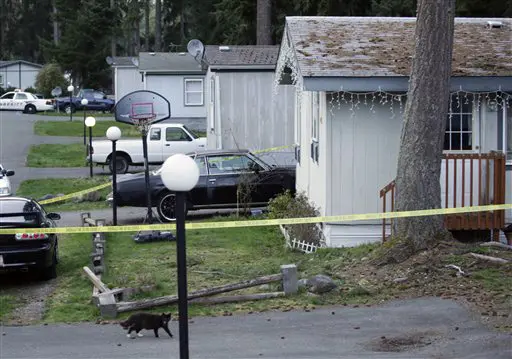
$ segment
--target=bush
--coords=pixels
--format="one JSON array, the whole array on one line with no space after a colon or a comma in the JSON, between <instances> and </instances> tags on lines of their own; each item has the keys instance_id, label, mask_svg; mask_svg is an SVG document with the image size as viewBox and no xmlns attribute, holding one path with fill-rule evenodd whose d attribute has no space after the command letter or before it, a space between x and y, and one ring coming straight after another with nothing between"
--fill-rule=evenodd
<instances>
[{"instance_id":1,"label":"bush","mask_svg":"<svg viewBox=\"0 0 512 359\"><path fill-rule=\"evenodd\" d=\"M24 92L33 93L31 94L37 93L37 90L36 89L32 87L29 87L25 89Z\"/></svg>"},{"instance_id":2,"label":"bush","mask_svg":"<svg viewBox=\"0 0 512 359\"><path fill-rule=\"evenodd\" d=\"M269 203L269 218L273 219L286 218L317 217L320 215L319 209L312 205L307 197L304 193L297 193L294 197L288 189L285 193L275 197ZM287 225L285 226L291 237L297 239L295 240L304 241L319 246L322 241L322 235L321 231L315 223L303 224Z\"/></svg>"},{"instance_id":3,"label":"bush","mask_svg":"<svg viewBox=\"0 0 512 359\"><path fill-rule=\"evenodd\" d=\"M61 68L58 64L54 63L48 63L41 69L37 76L35 85L39 92L43 94L45 97L50 98L51 96L51 92L54 88L58 86L65 90L68 84L63 72Z\"/></svg>"}]
</instances>

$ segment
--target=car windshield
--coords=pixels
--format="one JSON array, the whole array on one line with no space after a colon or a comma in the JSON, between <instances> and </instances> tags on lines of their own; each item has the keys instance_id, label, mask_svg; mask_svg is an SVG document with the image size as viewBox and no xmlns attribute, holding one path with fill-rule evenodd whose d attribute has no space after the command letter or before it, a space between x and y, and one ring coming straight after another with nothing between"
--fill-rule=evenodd
<instances>
[{"instance_id":1,"label":"car windshield","mask_svg":"<svg viewBox=\"0 0 512 359\"><path fill-rule=\"evenodd\" d=\"M4 224L38 224L40 217L40 213L38 208L31 202L23 200L7 200L3 201L0 201L0 225Z\"/></svg>"},{"instance_id":2,"label":"car windshield","mask_svg":"<svg viewBox=\"0 0 512 359\"><path fill-rule=\"evenodd\" d=\"M201 137L196 131L192 130L186 126L185 125L182 127L196 138L200 138Z\"/></svg>"}]
</instances>

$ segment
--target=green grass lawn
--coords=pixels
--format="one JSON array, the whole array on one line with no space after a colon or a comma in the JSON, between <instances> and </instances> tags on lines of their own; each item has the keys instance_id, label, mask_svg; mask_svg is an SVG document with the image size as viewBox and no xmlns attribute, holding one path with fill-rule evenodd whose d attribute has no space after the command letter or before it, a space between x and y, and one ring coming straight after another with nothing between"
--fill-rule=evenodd
<instances>
[{"instance_id":1,"label":"green grass lawn","mask_svg":"<svg viewBox=\"0 0 512 359\"><path fill-rule=\"evenodd\" d=\"M84 144L69 144L65 145L61 144L42 144L40 145L34 145L30 146L26 161L28 167L44 168L57 167L86 167L86 150Z\"/></svg>"},{"instance_id":2,"label":"green grass lawn","mask_svg":"<svg viewBox=\"0 0 512 359\"><path fill-rule=\"evenodd\" d=\"M243 229L223 229L207 231L187 231L188 292L203 288L237 282L263 275L279 273L281 264L297 263L300 272L308 276L321 273L330 275L335 265L341 265L349 258L360 258L372 250L372 245L353 249L337 249L321 250L317 253L308 255L286 249L281 235L277 227L260 227L249 230ZM129 233L109 234L107 241L106 254L107 273L102 279L110 288L123 287L139 287L147 285L155 285L155 290L135 298L151 297L176 294L176 242L160 242L136 244ZM83 273L82 267L88 264L88 255L91 249L90 236L84 239L78 235L72 240L62 241L61 252L64 256L60 271L60 280L58 288L48 301L44 322L68 322L97 320L99 312L91 303L92 285ZM303 293L290 297L259 301L209 306L191 303L189 310L190 316L207 315L220 315L225 312L243 312L311 306L315 305L366 300L367 293L340 295L337 291L320 297L313 297ZM243 292L266 292L279 290L276 283L265 289L253 288L226 294L231 295ZM154 312L169 310L177 315L176 306L154 308ZM129 316L127 312L120 317Z\"/></svg>"},{"instance_id":3,"label":"green grass lawn","mask_svg":"<svg viewBox=\"0 0 512 359\"><path fill-rule=\"evenodd\" d=\"M47 112L43 112L37 113L44 116L49 116L53 117L57 116L64 117L69 117L70 115L62 111L56 112L58 111L45 111ZM114 113L104 113L100 111L87 111L85 116L104 117L114 117ZM74 112L72 117L73 121L80 119L84 120L83 119L84 115L84 111L76 111L78 112Z\"/></svg>"},{"instance_id":4,"label":"green grass lawn","mask_svg":"<svg viewBox=\"0 0 512 359\"><path fill-rule=\"evenodd\" d=\"M68 194L94 187L106 182L104 178L85 178L53 178L26 180L21 183L16 195L26 196L38 199L47 194L57 195L58 194ZM104 208L109 207L105 202L106 195L112 190L108 187L99 191L101 196L100 201L94 202L82 202L76 203L71 199L64 202L60 202L44 205L46 211L53 211L57 212L61 211L82 210Z\"/></svg>"},{"instance_id":5,"label":"green grass lawn","mask_svg":"<svg viewBox=\"0 0 512 359\"><path fill-rule=\"evenodd\" d=\"M71 122L55 121L36 121L34 125L34 132L36 135L49 136L56 136L83 137L83 116L75 119ZM105 137L107 129L112 126L116 126L121 129L123 138L129 138L136 137L140 138L140 133L136 127L111 120L106 120L104 121L97 121L95 126L93 128L93 137ZM86 134L88 137L88 129Z\"/></svg>"},{"instance_id":6,"label":"green grass lawn","mask_svg":"<svg viewBox=\"0 0 512 359\"><path fill-rule=\"evenodd\" d=\"M0 323L3 321L7 320L10 314L15 307L16 298L14 296L6 294L0 294Z\"/></svg>"}]
</instances>

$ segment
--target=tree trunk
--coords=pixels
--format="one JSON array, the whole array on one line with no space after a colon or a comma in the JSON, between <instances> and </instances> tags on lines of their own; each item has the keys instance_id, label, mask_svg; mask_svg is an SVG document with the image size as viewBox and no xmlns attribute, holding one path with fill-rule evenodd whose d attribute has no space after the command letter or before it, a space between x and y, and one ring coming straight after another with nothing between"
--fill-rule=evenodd
<instances>
[{"instance_id":1,"label":"tree trunk","mask_svg":"<svg viewBox=\"0 0 512 359\"><path fill-rule=\"evenodd\" d=\"M449 105L454 25L454 12L455 0L420 0L418 4L417 19L415 34L415 49L404 115L396 180L396 211L404 211L424 209L441 208L441 198L440 174L446 121ZM437 240L446 238L449 234L444 225L443 216L428 216L395 219L393 235L397 241L388 254L388 260L398 262L403 261L413 254L427 248Z\"/></svg>"},{"instance_id":2,"label":"tree trunk","mask_svg":"<svg viewBox=\"0 0 512 359\"><path fill-rule=\"evenodd\" d=\"M271 17L272 11L271 0L257 0L257 45L272 45L272 40Z\"/></svg>"},{"instance_id":3,"label":"tree trunk","mask_svg":"<svg viewBox=\"0 0 512 359\"><path fill-rule=\"evenodd\" d=\"M155 5L155 52L159 52L161 51L162 25L162 12L161 14L162 7L161 0L156 0Z\"/></svg>"},{"instance_id":4,"label":"tree trunk","mask_svg":"<svg viewBox=\"0 0 512 359\"><path fill-rule=\"evenodd\" d=\"M145 47L144 47L146 52L150 51L150 4L150 0L145 0L145 8L144 12L145 18L145 24L144 28L145 36L145 42L144 40Z\"/></svg>"},{"instance_id":5,"label":"tree trunk","mask_svg":"<svg viewBox=\"0 0 512 359\"><path fill-rule=\"evenodd\" d=\"M58 11L56 5L56 1L54 0L52 1L53 13L52 21L53 25L53 40L55 45L57 46L59 43L59 25L57 19Z\"/></svg>"},{"instance_id":6,"label":"tree trunk","mask_svg":"<svg viewBox=\"0 0 512 359\"><path fill-rule=\"evenodd\" d=\"M117 32L117 27L118 25L117 20L117 16L116 18L116 22L112 30L111 41L111 56L115 58L117 51L117 36L116 38ZM117 12L116 7L116 1L114 0L110 0L110 6L112 13L116 13Z\"/></svg>"}]
</instances>

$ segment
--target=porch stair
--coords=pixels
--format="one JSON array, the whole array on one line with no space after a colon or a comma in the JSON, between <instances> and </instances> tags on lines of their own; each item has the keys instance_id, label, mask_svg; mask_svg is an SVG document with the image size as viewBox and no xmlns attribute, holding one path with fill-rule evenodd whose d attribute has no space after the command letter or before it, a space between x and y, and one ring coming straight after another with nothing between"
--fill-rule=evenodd
<instances>
[{"instance_id":1,"label":"porch stair","mask_svg":"<svg viewBox=\"0 0 512 359\"><path fill-rule=\"evenodd\" d=\"M444 154L440 181L442 189L442 208L456 208L468 206L480 206L505 203L506 177L506 162L505 155L499 151L483 154ZM450 231L490 231L494 241L502 241L505 237L502 232L505 226L505 210L500 210L492 211L444 215L445 227ZM379 191L382 202L382 212L395 211L396 183L394 179ZM393 219L383 219L382 228L382 242L386 240L392 233ZM391 226L391 231L385 230ZM510 239L507 244L512 244Z\"/></svg>"}]
</instances>

